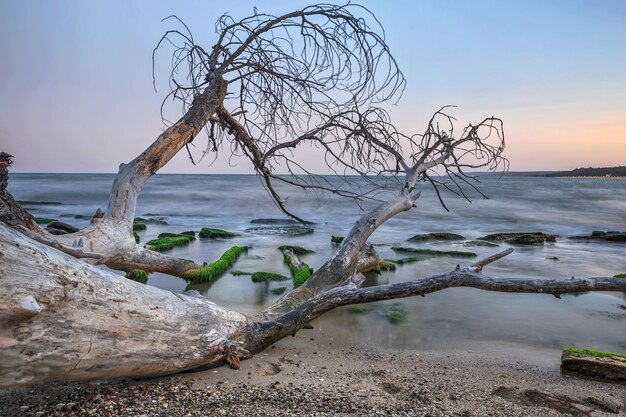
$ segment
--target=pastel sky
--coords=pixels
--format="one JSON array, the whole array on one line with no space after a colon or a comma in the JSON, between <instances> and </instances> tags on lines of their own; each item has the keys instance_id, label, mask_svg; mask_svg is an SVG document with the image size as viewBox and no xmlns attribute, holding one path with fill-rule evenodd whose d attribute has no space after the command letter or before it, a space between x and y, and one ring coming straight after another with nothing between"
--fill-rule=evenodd
<instances>
[{"instance_id":1,"label":"pastel sky","mask_svg":"<svg viewBox=\"0 0 626 417\"><path fill-rule=\"evenodd\" d=\"M571 169L582 166L626 165L626 1L618 0L484 1L480 0L384 1L364 0L359 2L371 10L385 27L387 40L409 84L398 106L391 109L395 121L405 133L420 133L433 111L446 104L458 105L453 114L464 124L494 115L504 119L511 170ZM15 155L15 172L116 172L119 162L127 162L151 143L163 128L158 109L166 92L166 71L157 74L161 87L156 93L152 86L151 52L158 39L171 25L160 20L176 13L209 48L214 42L213 22L225 11L237 18L251 14L255 5L262 12L281 14L309 4L301 1L231 1L89 0L0 0L0 150ZM230 160L224 155L210 166L207 161L192 167L185 155L178 155L162 172L207 173L252 172L246 160ZM318 172L325 172L320 159ZM162 69L168 58L161 56Z\"/></svg>"}]
</instances>

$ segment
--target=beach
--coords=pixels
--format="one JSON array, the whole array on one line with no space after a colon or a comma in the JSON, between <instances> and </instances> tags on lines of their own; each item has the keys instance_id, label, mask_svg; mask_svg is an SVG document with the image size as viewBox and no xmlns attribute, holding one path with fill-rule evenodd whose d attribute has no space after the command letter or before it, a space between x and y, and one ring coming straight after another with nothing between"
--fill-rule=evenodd
<instances>
[{"instance_id":1,"label":"beach","mask_svg":"<svg viewBox=\"0 0 626 417\"><path fill-rule=\"evenodd\" d=\"M384 349L360 343L358 339L343 335L340 328L317 328L314 322L314 329L300 331L297 335L280 341L265 351L243 362L240 370L225 367L152 379L39 385L31 388L0 393L0 416L340 416L575 416L625 416L626 389L623 385L584 380L559 374L559 352L551 349L530 351L512 343L471 343L463 349L417 350Z\"/></svg>"}]
</instances>

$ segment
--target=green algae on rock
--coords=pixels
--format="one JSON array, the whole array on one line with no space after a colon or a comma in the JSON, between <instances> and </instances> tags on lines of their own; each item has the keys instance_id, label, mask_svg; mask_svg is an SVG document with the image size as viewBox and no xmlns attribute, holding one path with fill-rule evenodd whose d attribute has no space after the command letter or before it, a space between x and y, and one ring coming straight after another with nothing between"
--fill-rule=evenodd
<instances>
[{"instance_id":1,"label":"green algae on rock","mask_svg":"<svg viewBox=\"0 0 626 417\"><path fill-rule=\"evenodd\" d=\"M133 222L133 231L143 231L147 230L147 225L144 223L139 223L135 222L134 224Z\"/></svg>"},{"instance_id":2,"label":"green algae on rock","mask_svg":"<svg viewBox=\"0 0 626 417\"><path fill-rule=\"evenodd\" d=\"M233 238L239 235L221 229L213 228L203 227L197 235L201 238L215 239L220 238Z\"/></svg>"},{"instance_id":3,"label":"green algae on rock","mask_svg":"<svg viewBox=\"0 0 626 417\"><path fill-rule=\"evenodd\" d=\"M623 274L618 274L614 275L614 278L626 278L626 273L621 273Z\"/></svg>"},{"instance_id":4,"label":"green algae on rock","mask_svg":"<svg viewBox=\"0 0 626 417\"><path fill-rule=\"evenodd\" d=\"M57 220L53 219L42 217L33 217L34 222L41 225L42 224L47 224L55 221Z\"/></svg>"},{"instance_id":5,"label":"green algae on rock","mask_svg":"<svg viewBox=\"0 0 626 417\"><path fill-rule=\"evenodd\" d=\"M334 244L340 244L343 242L344 238L343 236L336 236L332 235L331 238L331 243Z\"/></svg>"},{"instance_id":6,"label":"green algae on rock","mask_svg":"<svg viewBox=\"0 0 626 417\"><path fill-rule=\"evenodd\" d=\"M389 262L392 262L398 265L402 265L417 262L424 259L419 257L411 256L413 257L407 257L395 260L390 259Z\"/></svg>"},{"instance_id":7,"label":"green algae on rock","mask_svg":"<svg viewBox=\"0 0 626 417\"><path fill-rule=\"evenodd\" d=\"M254 272L251 276L252 281L255 282L279 281L285 281L289 280L289 277L283 275L278 273L268 272Z\"/></svg>"},{"instance_id":8,"label":"green algae on rock","mask_svg":"<svg viewBox=\"0 0 626 417\"><path fill-rule=\"evenodd\" d=\"M249 248L248 246L234 246L225 251L220 258L216 261L201 268L198 268L186 271L178 275L181 278L191 281L199 281L208 282L213 281L225 273L227 269L233 265L241 254L247 252Z\"/></svg>"},{"instance_id":9,"label":"green algae on rock","mask_svg":"<svg viewBox=\"0 0 626 417\"><path fill-rule=\"evenodd\" d=\"M234 271L230 271L230 274L234 276L247 276L252 275L252 272L243 271L237 270L232 270Z\"/></svg>"},{"instance_id":10,"label":"green algae on rock","mask_svg":"<svg viewBox=\"0 0 626 417\"><path fill-rule=\"evenodd\" d=\"M276 295L280 295L284 293L286 291L286 287L279 287L271 290L272 294Z\"/></svg>"},{"instance_id":11,"label":"green algae on rock","mask_svg":"<svg viewBox=\"0 0 626 417\"><path fill-rule=\"evenodd\" d=\"M169 250L177 246L184 246L189 244L191 240L188 235L175 235L168 237L162 237L148 241L146 244L146 247L151 250L159 252Z\"/></svg>"},{"instance_id":12,"label":"green algae on rock","mask_svg":"<svg viewBox=\"0 0 626 417\"><path fill-rule=\"evenodd\" d=\"M133 236L135 241L135 243L139 244L140 242L140 236L137 234L139 233L133 232Z\"/></svg>"},{"instance_id":13,"label":"green algae on rock","mask_svg":"<svg viewBox=\"0 0 626 417\"><path fill-rule=\"evenodd\" d=\"M477 254L472 252L458 251L447 251L427 249L419 248L397 247L393 246L391 249L397 252L412 253L421 255L432 256L448 256L455 257L472 258L477 256Z\"/></svg>"},{"instance_id":14,"label":"green algae on rock","mask_svg":"<svg viewBox=\"0 0 626 417\"><path fill-rule=\"evenodd\" d=\"M126 271L125 277L134 281L141 283L146 284L148 280L149 272L143 269L134 269L127 272Z\"/></svg>"},{"instance_id":15,"label":"green algae on rock","mask_svg":"<svg viewBox=\"0 0 626 417\"><path fill-rule=\"evenodd\" d=\"M304 248L299 246L289 245L283 245L278 247L278 249L282 252L286 250L291 250L294 254L299 255L303 255L313 253L315 253L315 251Z\"/></svg>"},{"instance_id":16,"label":"green algae on rock","mask_svg":"<svg viewBox=\"0 0 626 417\"><path fill-rule=\"evenodd\" d=\"M314 272L313 268L312 268L307 264L303 262L299 265L295 265L292 261L292 258L289 253L289 249L285 250L287 251L283 251L285 264L287 265L291 273L293 280L293 288L297 288L303 284Z\"/></svg>"},{"instance_id":17,"label":"green algae on rock","mask_svg":"<svg viewBox=\"0 0 626 417\"><path fill-rule=\"evenodd\" d=\"M446 241L451 240L463 240L466 238L461 235L447 232L431 232L433 233L419 234L415 235L407 240L410 241L425 241L442 240Z\"/></svg>"},{"instance_id":18,"label":"green algae on rock","mask_svg":"<svg viewBox=\"0 0 626 417\"><path fill-rule=\"evenodd\" d=\"M505 233L496 233L487 235L479 238L479 240L494 241L503 241L510 244L521 245L542 245L546 242L555 242L557 235L548 234L541 232L507 232Z\"/></svg>"},{"instance_id":19,"label":"green algae on rock","mask_svg":"<svg viewBox=\"0 0 626 417\"><path fill-rule=\"evenodd\" d=\"M599 240L611 242L622 243L626 243L626 231L592 231L591 235L587 236L572 236L568 239L585 240Z\"/></svg>"}]
</instances>

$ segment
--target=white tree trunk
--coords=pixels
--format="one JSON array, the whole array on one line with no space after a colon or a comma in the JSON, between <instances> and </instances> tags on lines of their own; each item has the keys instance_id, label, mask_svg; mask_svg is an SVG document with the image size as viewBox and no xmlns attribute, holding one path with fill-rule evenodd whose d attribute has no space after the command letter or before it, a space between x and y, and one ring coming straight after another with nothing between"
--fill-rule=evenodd
<instances>
[{"instance_id":1,"label":"white tree trunk","mask_svg":"<svg viewBox=\"0 0 626 417\"><path fill-rule=\"evenodd\" d=\"M227 341L235 336L248 323L245 315L219 307L205 298L182 295L137 283L88 264L61 252L31 240L0 223L0 387L27 385L55 380L80 380L98 378L109 378L132 375L141 376L168 374L222 360L232 347Z\"/></svg>"}]
</instances>

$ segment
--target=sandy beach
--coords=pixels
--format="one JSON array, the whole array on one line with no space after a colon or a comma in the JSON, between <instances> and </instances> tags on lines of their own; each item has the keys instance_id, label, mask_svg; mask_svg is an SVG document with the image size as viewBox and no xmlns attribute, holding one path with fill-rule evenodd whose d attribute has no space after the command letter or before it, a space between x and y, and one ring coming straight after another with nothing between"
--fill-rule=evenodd
<instances>
[{"instance_id":1,"label":"sandy beach","mask_svg":"<svg viewBox=\"0 0 626 417\"><path fill-rule=\"evenodd\" d=\"M626 386L583 380L559 374L559 351L534 349L507 343L500 344L482 343L433 351L405 350L386 350L360 344L357 338L327 327L323 329L302 330L298 335L281 341L265 351L244 362L238 371L226 367L153 379L41 385L26 389L0 393L0 416L346 416L600 416L624 416L626 404Z\"/></svg>"}]
</instances>

